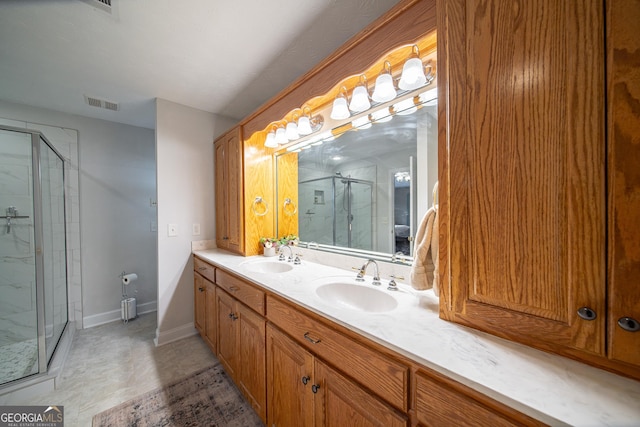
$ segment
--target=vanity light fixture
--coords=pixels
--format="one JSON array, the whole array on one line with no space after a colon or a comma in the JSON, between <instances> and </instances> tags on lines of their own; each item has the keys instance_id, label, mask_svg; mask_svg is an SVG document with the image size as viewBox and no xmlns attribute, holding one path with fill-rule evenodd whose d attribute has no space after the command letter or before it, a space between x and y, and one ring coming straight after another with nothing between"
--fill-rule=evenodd
<instances>
[{"instance_id":1,"label":"vanity light fixture","mask_svg":"<svg viewBox=\"0 0 640 427\"><path fill-rule=\"evenodd\" d=\"M275 131L272 130L268 132L265 142L264 146L270 148L274 148L278 147L278 143L275 140Z\"/></svg>"},{"instance_id":2,"label":"vanity light fixture","mask_svg":"<svg viewBox=\"0 0 640 427\"><path fill-rule=\"evenodd\" d=\"M335 120L341 120L349 118L350 114L349 109L347 103L347 91L346 87L342 86L338 94L334 100L332 109L330 117Z\"/></svg>"},{"instance_id":3,"label":"vanity light fixture","mask_svg":"<svg viewBox=\"0 0 640 427\"><path fill-rule=\"evenodd\" d=\"M414 90L424 85L427 81L422 61L419 56L419 50L417 45L413 45L411 57L405 61L401 77L398 83L398 87L403 90Z\"/></svg>"},{"instance_id":4,"label":"vanity light fixture","mask_svg":"<svg viewBox=\"0 0 640 427\"><path fill-rule=\"evenodd\" d=\"M288 123L287 124L285 130L285 137L286 137L288 141L293 141L299 138L300 136L298 131L298 127L295 120L295 116L294 115L294 120Z\"/></svg>"},{"instance_id":5,"label":"vanity light fixture","mask_svg":"<svg viewBox=\"0 0 640 427\"><path fill-rule=\"evenodd\" d=\"M275 133L275 142L280 145L286 144L288 141L285 129L281 124L277 129Z\"/></svg>"},{"instance_id":6,"label":"vanity light fixture","mask_svg":"<svg viewBox=\"0 0 640 427\"><path fill-rule=\"evenodd\" d=\"M397 92L394 86L391 68L391 64L388 60L384 62L383 68L376 80L374 91L371 98L376 102L381 103L391 101L397 96Z\"/></svg>"},{"instance_id":7,"label":"vanity light fixture","mask_svg":"<svg viewBox=\"0 0 640 427\"><path fill-rule=\"evenodd\" d=\"M311 134L313 131L311 125L310 113L310 109L307 105L303 110L303 115L299 118L297 123L299 135L304 136Z\"/></svg>"},{"instance_id":8,"label":"vanity light fixture","mask_svg":"<svg viewBox=\"0 0 640 427\"><path fill-rule=\"evenodd\" d=\"M360 82L355 88L352 94L351 102L349 104L349 108L352 112L357 113L365 111L371 108L371 104L369 100L369 95L367 85L367 81L366 77L363 73L360 77Z\"/></svg>"}]
</instances>

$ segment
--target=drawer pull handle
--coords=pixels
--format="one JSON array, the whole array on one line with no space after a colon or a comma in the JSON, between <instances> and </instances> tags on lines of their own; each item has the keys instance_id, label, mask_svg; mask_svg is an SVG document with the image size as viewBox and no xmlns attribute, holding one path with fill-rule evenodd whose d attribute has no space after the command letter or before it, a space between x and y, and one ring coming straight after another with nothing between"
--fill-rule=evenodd
<instances>
[{"instance_id":1,"label":"drawer pull handle","mask_svg":"<svg viewBox=\"0 0 640 427\"><path fill-rule=\"evenodd\" d=\"M302 383L305 385L307 385L310 379L310 377L308 376L303 376L302 379Z\"/></svg>"},{"instance_id":2,"label":"drawer pull handle","mask_svg":"<svg viewBox=\"0 0 640 427\"><path fill-rule=\"evenodd\" d=\"M631 332L636 332L640 331L640 322L632 318L628 317L621 317L617 322L620 327L626 331Z\"/></svg>"},{"instance_id":3,"label":"drawer pull handle","mask_svg":"<svg viewBox=\"0 0 640 427\"><path fill-rule=\"evenodd\" d=\"M199 267L198 270L203 271L207 269L207 267Z\"/></svg>"},{"instance_id":4,"label":"drawer pull handle","mask_svg":"<svg viewBox=\"0 0 640 427\"><path fill-rule=\"evenodd\" d=\"M315 395L317 393L320 388L320 385L314 384L312 386L312 391Z\"/></svg>"},{"instance_id":5,"label":"drawer pull handle","mask_svg":"<svg viewBox=\"0 0 640 427\"><path fill-rule=\"evenodd\" d=\"M317 344L321 342L321 340L319 339L313 339L309 334L311 333L307 332L304 334L304 338L313 344Z\"/></svg>"},{"instance_id":6,"label":"drawer pull handle","mask_svg":"<svg viewBox=\"0 0 640 427\"><path fill-rule=\"evenodd\" d=\"M592 320L596 319L597 315L595 311L592 309L588 307L582 307L577 310L577 313L582 319L591 321Z\"/></svg>"},{"instance_id":7,"label":"drawer pull handle","mask_svg":"<svg viewBox=\"0 0 640 427\"><path fill-rule=\"evenodd\" d=\"M236 286L230 286L229 290L233 292L235 292L239 290L240 288Z\"/></svg>"}]
</instances>

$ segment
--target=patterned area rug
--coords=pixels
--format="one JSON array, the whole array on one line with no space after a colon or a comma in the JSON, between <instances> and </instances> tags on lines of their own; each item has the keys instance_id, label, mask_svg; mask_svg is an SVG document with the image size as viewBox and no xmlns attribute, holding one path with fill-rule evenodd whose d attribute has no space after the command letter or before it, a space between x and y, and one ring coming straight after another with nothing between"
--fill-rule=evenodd
<instances>
[{"instance_id":1,"label":"patterned area rug","mask_svg":"<svg viewBox=\"0 0 640 427\"><path fill-rule=\"evenodd\" d=\"M236 427L263 426L262 422L218 363L166 387L149 392L98 414L93 417L92 427L113 426L213 426Z\"/></svg>"}]
</instances>

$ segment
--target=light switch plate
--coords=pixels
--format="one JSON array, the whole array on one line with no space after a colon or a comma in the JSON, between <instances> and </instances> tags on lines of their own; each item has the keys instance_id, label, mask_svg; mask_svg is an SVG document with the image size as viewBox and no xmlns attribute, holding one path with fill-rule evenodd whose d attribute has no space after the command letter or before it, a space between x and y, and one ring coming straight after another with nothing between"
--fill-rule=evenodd
<instances>
[{"instance_id":1,"label":"light switch plate","mask_svg":"<svg viewBox=\"0 0 640 427\"><path fill-rule=\"evenodd\" d=\"M200 235L201 231L200 224L198 223L193 223L192 228L192 235L196 236Z\"/></svg>"},{"instance_id":2,"label":"light switch plate","mask_svg":"<svg viewBox=\"0 0 640 427\"><path fill-rule=\"evenodd\" d=\"M177 225L175 224L168 224L168 236L170 237L174 237L178 235L177 229Z\"/></svg>"}]
</instances>

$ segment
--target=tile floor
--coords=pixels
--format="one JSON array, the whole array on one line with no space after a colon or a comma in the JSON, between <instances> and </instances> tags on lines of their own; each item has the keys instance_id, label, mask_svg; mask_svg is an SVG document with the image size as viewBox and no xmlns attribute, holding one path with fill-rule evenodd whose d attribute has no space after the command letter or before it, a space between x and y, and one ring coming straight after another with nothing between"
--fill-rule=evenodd
<instances>
[{"instance_id":1,"label":"tile floor","mask_svg":"<svg viewBox=\"0 0 640 427\"><path fill-rule=\"evenodd\" d=\"M199 336L194 336L156 348L153 341L156 327L156 312L142 315L128 323L116 322L76 332L70 352L58 381L58 388L51 393L33 398L27 405L64 405L65 427L90 427L93 415L146 392L170 383L202 368L216 363L217 359Z\"/></svg>"}]
</instances>

